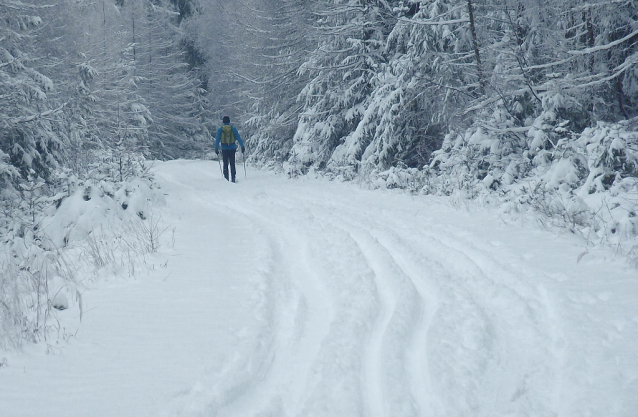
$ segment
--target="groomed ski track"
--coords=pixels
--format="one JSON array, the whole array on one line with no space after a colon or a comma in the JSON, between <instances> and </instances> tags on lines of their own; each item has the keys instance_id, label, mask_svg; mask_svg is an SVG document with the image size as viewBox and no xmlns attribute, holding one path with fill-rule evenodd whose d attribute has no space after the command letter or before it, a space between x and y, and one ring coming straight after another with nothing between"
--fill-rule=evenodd
<instances>
[{"instance_id":1,"label":"groomed ski track","mask_svg":"<svg viewBox=\"0 0 638 417\"><path fill-rule=\"evenodd\" d=\"M515 225L501 220L495 209L484 209L445 197L411 196L401 191L363 189L356 184L304 178L296 180L250 169L246 179L241 171L236 185L222 180L217 161L170 161L154 167L167 204L157 211L168 228L160 256L147 262L157 265L150 274L133 278L113 277L91 283L84 293L85 314L79 325L72 308L59 314L60 327L74 336L59 342L48 341L45 355L34 347L7 357L8 366L0 368L0 416L99 417L409 417L636 417L638 413L638 272L604 251L592 251L577 262L585 247L572 235L543 231L532 220Z\"/></svg>"},{"instance_id":2,"label":"groomed ski track","mask_svg":"<svg viewBox=\"0 0 638 417\"><path fill-rule=\"evenodd\" d=\"M356 185L307 180L292 181L253 171L249 179L235 185L218 180L212 162L172 163L158 167L159 179L165 181L173 211L176 197L193 204L192 196L206 205L210 220L198 224L220 240L213 251L227 251L227 262L238 264L249 273L256 290L252 309L258 322L244 337L244 349L225 370L202 381L195 389L174 400L169 415L260 416L523 416L628 415L638 407L638 356L625 348L626 338L638 340L638 309L623 311L627 297L636 301L636 278L618 264L610 275L610 265L600 261L575 262L583 249L572 239L530 229L520 231L502 224L494 214L454 209L446 199L411 197L402 193L361 191Z\"/></svg>"}]
</instances>

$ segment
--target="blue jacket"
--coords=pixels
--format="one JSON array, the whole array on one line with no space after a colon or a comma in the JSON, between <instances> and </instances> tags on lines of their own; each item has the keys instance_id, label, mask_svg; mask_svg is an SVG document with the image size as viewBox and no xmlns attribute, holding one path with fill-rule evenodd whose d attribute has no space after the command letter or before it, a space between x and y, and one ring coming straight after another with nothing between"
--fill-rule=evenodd
<instances>
[{"instance_id":1,"label":"blue jacket","mask_svg":"<svg viewBox=\"0 0 638 417\"><path fill-rule=\"evenodd\" d=\"M236 140L236 142L232 144L221 144L223 150L237 150L237 141L243 149L244 148L244 144L236 128L232 125L232 131ZM215 148L216 152L219 148L220 143L221 141L222 129L221 126L218 130L216 135ZM228 123L224 125L229 125Z\"/></svg>"}]
</instances>

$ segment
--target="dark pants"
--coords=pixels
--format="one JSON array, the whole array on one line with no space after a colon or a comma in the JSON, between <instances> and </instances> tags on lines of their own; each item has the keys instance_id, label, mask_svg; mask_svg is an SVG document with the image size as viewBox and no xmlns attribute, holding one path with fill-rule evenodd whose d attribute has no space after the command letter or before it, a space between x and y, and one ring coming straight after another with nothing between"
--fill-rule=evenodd
<instances>
[{"instance_id":1,"label":"dark pants","mask_svg":"<svg viewBox=\"0 0 638 417\"><path fill-rule=\"evenodd\" d=\"M233 150L222 150L223 160L223 172L224 176L227 180L229 179L228 166L230 164L231 181L235 183L236 173L236 164L235 160L236 150L232 149Z\"/></svg>"}]
</instances>

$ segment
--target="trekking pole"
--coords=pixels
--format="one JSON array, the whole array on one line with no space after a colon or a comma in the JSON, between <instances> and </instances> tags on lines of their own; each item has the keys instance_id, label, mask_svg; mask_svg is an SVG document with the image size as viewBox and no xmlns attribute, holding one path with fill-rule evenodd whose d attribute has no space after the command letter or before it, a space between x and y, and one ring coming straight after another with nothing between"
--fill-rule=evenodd
<instances>
[{"instance_id":1,"label":"trekking pole","mask_svg":"<svg viewBox=\"0 0 638 417\"><path fill-rule=\"evenodd\" d=\"M242 152L243 156L243 164L244 166L245 178L247 177L246 170L246 159L245 152Z\"/></svg>"}]
</instances>

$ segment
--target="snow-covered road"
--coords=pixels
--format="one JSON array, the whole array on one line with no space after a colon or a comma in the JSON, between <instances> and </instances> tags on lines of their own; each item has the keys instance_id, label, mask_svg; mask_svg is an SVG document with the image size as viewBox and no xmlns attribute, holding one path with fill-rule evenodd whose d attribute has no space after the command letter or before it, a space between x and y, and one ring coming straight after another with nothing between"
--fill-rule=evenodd
<instances>
[{"instance_id":1,"label":"snow-covered road","mask_svg":"<svg viewBox=\"0 0 638 417\"><path fill-rule=\"evenodd\" d=\"M216 161L174 161L157 165L157 177L166 195L165 221L175 227L175 247L165 268L135 281L103 282L85 294L90 309L76 337L49 357L33 351L9 357L10 366L0 370L0 415L5 416L371 416L607 416L634 417L638 415L638 271L604 256L602 252L576 260L584 250L577 238L540 231L537 226L508 225L490 210L455 208L448 199L408 195L400 192L363 190L355 185L309 179L293 180L252 170L238 185L222 181Z\"/></svg>"}]
</instances>

